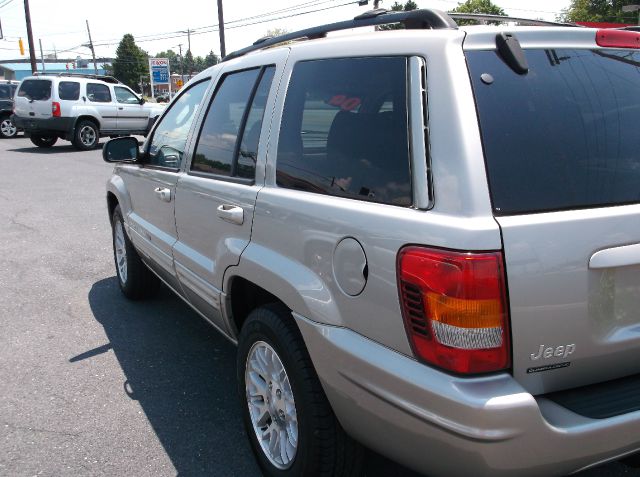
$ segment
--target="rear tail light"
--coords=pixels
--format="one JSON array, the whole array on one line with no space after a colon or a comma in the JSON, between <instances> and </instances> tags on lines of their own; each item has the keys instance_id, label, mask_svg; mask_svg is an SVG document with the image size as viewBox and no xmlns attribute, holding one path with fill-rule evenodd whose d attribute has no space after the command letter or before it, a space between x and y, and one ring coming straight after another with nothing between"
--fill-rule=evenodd
<instances>
[{"instance_id":1,"label":"rear tail light","mask_svg":"<svg viewBox=\"0 0 640 477\"><path fill-rule=\"evenodd\" d=\"M459 374L472 374L499 371L510 367L510 345L503 260L501 252L466 253L412 246L400 250L398 257L398 284L405 327L415 355L424 362Z\"/></svg>"},{"instance_id":2,"label":"rear tail light","mask_svg":"<svg viewBox=\"0 0 640 477\"><path fill-rule=\"evenodd\" d=\"M602 47L621 48L631 48L640 49L640 32L611 29L601 29L596 32L596 44Z\"/></svg>"},{"instance_id":3,"label":"rear tail light","mask_svg":"<svg viewBox=\"0 0 640 477\"><path fill-rule=\"evenodd\" d=\"M52 113L53 117L59 117L61 116L61 112L60 103L58 102L52 102Z\"/></svg>"}]
</instances>

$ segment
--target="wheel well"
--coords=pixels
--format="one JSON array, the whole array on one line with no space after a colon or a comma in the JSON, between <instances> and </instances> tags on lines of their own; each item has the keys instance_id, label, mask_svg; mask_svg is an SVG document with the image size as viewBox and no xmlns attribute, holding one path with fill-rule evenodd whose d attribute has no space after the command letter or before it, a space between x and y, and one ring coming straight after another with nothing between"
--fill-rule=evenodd
<instances>
[{"instance_id":1,"label":"wheel well","mask_svg":"<svg viewBox=\"0 0 640 477\"><path fill-rule=\"evenodd\" d=\"M241 330L242 326L250 312L256 308L267 304L276 303L284 303L274 295L257 285L241 277L236 277L232 280L229 293L231 304L232 320L235 325L238 332Z\"/></svg>"},{"instance_id":2,"label":"wheel well","mask_svg":"<svg viewBox=\"0 0 640 477\"><path fill-rule=\"evenodd\" d=\"M98 120L92 116L79 116L76 120L74 127L74 131L75 130L75 126L81 122L79 121L86 120L87 120L91 122L95 125L98 130L100 129L100 124Z\"/></svg>"},{"instance_id":3,"label":"wheel well","mask_svg":"<svg viewBox=\"0 0 640 477\"><path fill-rule=\"evenodd\" d=\"M109 217L109 220L112 221L113 213L115 209L118 204L118 201L116 197L112 192L108 192L107 195L107 201Z\"/></svg>"}]
</instances>

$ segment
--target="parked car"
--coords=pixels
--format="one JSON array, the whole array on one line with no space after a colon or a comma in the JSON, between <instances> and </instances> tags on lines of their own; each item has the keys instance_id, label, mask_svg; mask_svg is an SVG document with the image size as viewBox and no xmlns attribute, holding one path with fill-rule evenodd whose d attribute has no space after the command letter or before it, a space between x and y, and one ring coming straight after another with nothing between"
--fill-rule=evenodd
<instances>
[{"instance_id":1,"label":"parked car","mask_svg":"<svg viewBox=\"0 0 640 477\"><path fill-rule=\"evenodd\" d=\"M11 116L14 103L13 99L18 83L17 81L6 80L4 81L0 81L0 137L5 138L11 138L16 136L18 132L18 129L11 120Z\"/></svg>"},{"instance_id":2,"label":"parked car","mask_svg":"<svg viewBox=\"0 0 640 477\"><path fill-rule=\"evenodd\" d=\"M164 110L164 106L146 102L128 87L112 77L95 75L69 74L62 73L57 75L40 75L28 77L22 80L15 98L15 111L12 119L15 125L22 128L36 146L45 148L53 146L60 139L71 141L75 147L81 150L87 150L97 147L100 137L135 134L146 135L154 121Z\"/></svg>"},{"instance_id":3,"label":"parked car","mask_svg":"<svg viewBox=\"0 0 640 477\"><path fill-rule=\"evenodd\" d=\"M170 98L168 93L163 93L156 96L156 101L159 103L165 103L170 101Z\"/></svg>"},{"instance_id":4,"label":"parked car","mask_svg":"<svg viewBox=\"0 0 640 477\"><path fill-rule=\"evenodd\" d=\"M637 130L640 119L640 33L559 26L458 26L454 19L469 19L433 10L392 13L377 10L348 21L270 38L233 54L190 80L157 122L140 151L134 138L113 139L104 145L103 159L116 164L106 194L118 281L126 298L147 298L162 281L238 347L237 376L244 423L257 460L267 476L358 475L362 468L362 444L426 475L519 476L562 475L640 452L640 194L640 153ZM400 22L406 28L331 37L332 31Z\"/></svg>"}]
</instances>

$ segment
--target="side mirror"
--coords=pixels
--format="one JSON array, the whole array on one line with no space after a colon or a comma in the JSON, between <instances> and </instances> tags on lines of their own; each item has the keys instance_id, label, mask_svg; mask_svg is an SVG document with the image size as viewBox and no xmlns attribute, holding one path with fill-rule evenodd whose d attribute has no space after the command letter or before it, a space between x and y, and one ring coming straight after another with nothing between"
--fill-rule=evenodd
<instances>
[{"instance_id":1,"label":"side mirror","mask_svg":"<svg viewBox=\"0 0 640 477\"><path fill-rule=\"evenodd\" d=\"M146 102L145 98L143 97L141 97L139 101L139 104L142 105Z\"/></svg>"},{"instance_id":2,"label":"side mirror","mask_svg":"<svg viewBox=\"0 0 640 477\"><path fill-rule=\"evenodd\" d=\"M106 142L103 147L102 153L104 161L109 163L126 162L136 162L140 156L137 139L128 135L127 137L114 138Z\"/></svg>"}]
</instances>

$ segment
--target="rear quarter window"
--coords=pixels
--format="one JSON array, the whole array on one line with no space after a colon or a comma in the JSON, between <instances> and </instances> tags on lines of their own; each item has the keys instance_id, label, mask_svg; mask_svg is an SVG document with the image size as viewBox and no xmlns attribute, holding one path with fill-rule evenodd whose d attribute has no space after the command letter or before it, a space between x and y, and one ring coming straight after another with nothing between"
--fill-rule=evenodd
<instances>
[{"instance_id":1,"label":"rear quarter window","mask_svg":"<svg viewBox=\"0 0 640 477\"><path fill-rule=\"evenodd\" d=\"M76 82L68 81L61 81L58 86L58 95L60 100L78 100L80 95L80 83Z\"/></svg>"},{"instance_id":2,"label":"rear quarter window","mask_svg":"<svg viewBox=\"0 0 640 477\"><path fill-rule=\"evenodd\" d=\"M32 100L47 100L51 98L52 81L48 80L33 79L35 80L24 80L21 84L18 93L18 97L25 97Z\"/></svg>"},{"instance_id":3,"label":"rear quarter window","mask_svg":"<svg viewBox=\"0 0 640 477\"><path fill-rule=\"evenodd\" d=\"M295 65L288 90L284 108L278 146L276 174L277 184L281 187L394 205L409 206L412 201L407 115L407 57L370 57L305 61Z\"/></svg>"},{"instance_id":4,"label":"rear quarter window","mask_svg":"<svg viewBox=\"0 0 640 477\"><path fill-rule=\"evenodd\" d=\"M528 75L518 75L509 68L494 51L470 51L466 53L477 105L491 195L495 214L502 215L626 204L640 202L640 102L637 95L640 90L640 51L605 49L529 49L525 51L530 68ZM494 81L482 82L482 74L490 74Z\"/></svg>"}]
</instances>

